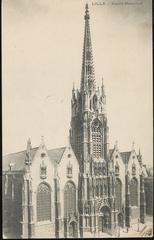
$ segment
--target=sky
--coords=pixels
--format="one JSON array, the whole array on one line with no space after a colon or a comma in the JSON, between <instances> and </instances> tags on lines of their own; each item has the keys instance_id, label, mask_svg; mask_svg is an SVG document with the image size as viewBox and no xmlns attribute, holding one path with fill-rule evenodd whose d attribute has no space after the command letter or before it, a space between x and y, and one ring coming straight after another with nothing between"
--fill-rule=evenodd
<instances>
[{"instance_id":1,"label":"sky","mask_svg":"<svg viewBox=\"0 0 154 240\"><path fill-rule=\"evenodd\" d=\"M118 146L120 151L130 151L132 146L132 142L135 142L135 146L136 152L140 147L143 159L146 164L152 164L153 158L153 136L152 93L152 13L151 0L121 0L102 0L98 1L68 0L2 0L2 86L3 154L6 154L23 150L26 148L27 138L31 138L32 146L35 147L40 144L42 135L48 149L64 146L68 143L68 139L71 116L71 92L74 81L76 89L80 87L84 29L84 19L85 3L89 2L91 36L92 40L93 54L96 82L100 87L102 77L104 78L104 82L107 99L107 112L109 128L110 149L114 147L115 141L118 141Z\"/></svg>"}]
</instances>

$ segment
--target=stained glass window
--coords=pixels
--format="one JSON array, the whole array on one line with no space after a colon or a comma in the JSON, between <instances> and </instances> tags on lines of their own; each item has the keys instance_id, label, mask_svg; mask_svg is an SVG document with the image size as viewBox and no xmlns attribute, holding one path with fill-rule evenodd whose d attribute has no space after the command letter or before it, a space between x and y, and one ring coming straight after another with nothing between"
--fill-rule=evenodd
<instances>
[{"instance_id":1,"label":"stained glass window","mask_svg":"<svg viewBox=\"0 0 154 240\"><path fill-rule=\"evenodd\" d=\"M138 182L136 178L132 178L131 182L130 183L130 196L131 206L138 206Z\"/></svg>"},{"instance_id":2,"label":"stained glass window","mask_svg":"<svg viewBox=\"0 0 154 240\"><path fill-rule=\"evenodd\" d=\"M76 188L74 184L75 183L69 182L67 182L64 189L64 212L65 216L71 214L75 213L76 211Z\"/></svg>"},{"instance_id":3,"label":"stained glass window","mask_svg":"<svg viewBox=\"0 0 154 240\"><path fill-rule=\"evenodd\" d=\"M37 221L39 222L41 221L45 221L50 220L51 222L51 193L50 188L47 184L43 183L41 183L38 188L37 193Z\"/></svg>"}]
</instances>

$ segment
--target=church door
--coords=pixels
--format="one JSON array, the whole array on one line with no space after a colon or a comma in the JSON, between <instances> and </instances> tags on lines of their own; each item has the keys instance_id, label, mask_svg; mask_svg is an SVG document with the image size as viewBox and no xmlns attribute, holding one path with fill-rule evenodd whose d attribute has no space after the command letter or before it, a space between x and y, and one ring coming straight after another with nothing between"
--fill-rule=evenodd
<instances>
[{"instance_id":1,"label":"church door","mask_svg":"<svg viewBox=\"0 0 154 240\"><path fill-rule=\"evenodd\" d=\"M70 238L74 238L77 237L77 226L76 221L75 223L74 221L70 223L69 228L69 236Z\"/></svg>"},{"instance_id":2,"label":"church door","mask_svg":"<svg viewBox=\"0 0 154 240\"><path fill-rule=\"evenodd\" d=\"M124 218L122 213L119 213L118 216L118 225L119 227L123 227L123 224Z\"/></svg>"},{"instance_id":3,"label":"church door","mask_svg":"<svg viewBox=\"0 0 154 240\"><path fill-rule=\"evenodd\" d=\"M111 227L111 213L109 207L105 206L103 207L102 207L100 212L99 223L100 227L99 229L103 232L110 233Z\"/></svg>"}]
</instances>

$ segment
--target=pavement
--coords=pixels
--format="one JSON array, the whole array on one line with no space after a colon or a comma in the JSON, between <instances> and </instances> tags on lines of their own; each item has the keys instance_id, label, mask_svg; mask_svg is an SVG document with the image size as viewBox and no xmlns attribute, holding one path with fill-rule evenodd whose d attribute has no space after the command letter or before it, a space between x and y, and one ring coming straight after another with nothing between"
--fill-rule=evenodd
<instances>
[{"instance_id":1,"label":"pavement","mask_svg":"<svg viewBox=\"0 0 154 240\"><path fill-rule=\"evenodd\" d=\"M151 234L152 237L153 235L153 218L150 216L146 216L146 222L145 224L139 223L135 223L128 229L128 233L125 228L120 228L119 231L119 236L112 236L106 233L102 232L101 232L98 234L86 233L84 234L84 238L115 238L119 237L119 238L123 237L127 238L132 237L140 238L145 237L149 237L151 236L146 234L152 233ZM3 236L3 239L20 239L20 237L19 236L15 234L13 235L9 233L5 233ZM38 239L40 237L41 237L39 233Z\"/></svg>"}]
</instances>

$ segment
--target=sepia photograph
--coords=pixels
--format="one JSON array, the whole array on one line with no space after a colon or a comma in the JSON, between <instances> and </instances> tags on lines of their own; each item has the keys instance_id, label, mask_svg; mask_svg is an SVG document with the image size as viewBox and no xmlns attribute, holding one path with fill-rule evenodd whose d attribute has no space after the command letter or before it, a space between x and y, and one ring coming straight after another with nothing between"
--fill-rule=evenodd
<instances>
[{"instance_id":1,"label":"sepia photograph","mask_svg":"<svg viewBox=\"0 0 154 240\"><path fill-rule=\"evenodd\" d=\"M2 155L2 239L69 238L141 238L153 237L153 112L152 89L153 85L152 72L152 0L26 0L2 0L2 7Z\"/></svg>"}]
</instances>

